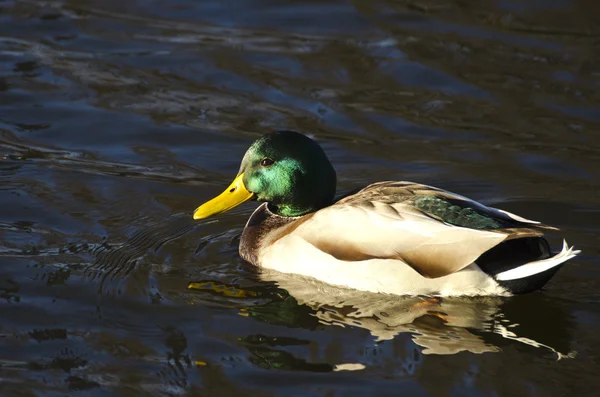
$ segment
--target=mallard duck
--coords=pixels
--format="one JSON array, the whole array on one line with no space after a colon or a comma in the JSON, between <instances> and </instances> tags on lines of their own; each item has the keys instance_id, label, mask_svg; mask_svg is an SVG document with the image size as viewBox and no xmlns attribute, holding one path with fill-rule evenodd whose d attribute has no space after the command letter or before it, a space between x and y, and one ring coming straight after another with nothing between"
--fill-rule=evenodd
<instances>
[{"instance_id":1,"label":"mallard duck","mask_svg":"<svg viewBox=\"0 0 600 397\"><path fill-rule=\"evenodd\" d=\"M221 213L252 199L263 202L251 215L241 235L239 253L242 259L259 267L306 277L307 282L312 278L333 285L369 292L402 295L454 296L505 295L528 292L541 288L555 273L561 264L579 254L563 240L562 251L553 255L543 232L553 228L499 209L486 206L462 196L420 183L392 181L374 183L336 200L336 173L322 148L311 138L293 131L277 131L263 136L254 142L244 155L237 176L223 193L198 207L193 214L194 219L202 219Z\"/></svg>"}]
</instances>

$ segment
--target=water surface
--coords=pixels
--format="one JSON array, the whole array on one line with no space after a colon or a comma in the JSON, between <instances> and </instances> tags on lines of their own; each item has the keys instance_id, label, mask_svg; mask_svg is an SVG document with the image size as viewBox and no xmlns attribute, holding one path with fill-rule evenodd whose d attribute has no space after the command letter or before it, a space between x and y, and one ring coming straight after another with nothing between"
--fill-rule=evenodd
<instances>
[{"instance_id":1,"label":"water surface","mask_svg":"<svg viewBox=\"0 0 600 397\"><path fill-rule=\"evenodd\" d=\"M595 396L600 384L600 264L598 258L600 214L600 19L595 1L286 1L149 1L0 1L0 396L365 396ZM257 272L240 261L236 251L242 227L255 205L250 203L210 221L193 222L191 210L228 186L248 145L262 133L286 128L310 134L325 148L338 172L340 193L378 180L410 180L435 185L563 229L551 239L558 249L561 235L582 251L541 292L507 299L402 299L360 294Z\"/></svg>"}]
</instances>

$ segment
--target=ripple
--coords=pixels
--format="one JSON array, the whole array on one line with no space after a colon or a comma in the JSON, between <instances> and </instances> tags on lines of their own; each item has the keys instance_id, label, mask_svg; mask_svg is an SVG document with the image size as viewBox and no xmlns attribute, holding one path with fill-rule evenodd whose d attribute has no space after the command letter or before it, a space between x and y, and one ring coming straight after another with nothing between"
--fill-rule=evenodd
<instances>
[{"instance_id":1,"label":"ripple","mask_svg":"<svg viewBox=\"0 0 600 397\"><path fill-rule=\"evenodd\" d=\"M4 2L0 53L0 377L5 395L123 394L142 395L359 395L382 394L485 395L597 395L598 296L598 163L598 39L600 35L595 2L478 2L426 0L362 2L268 2L164 1L118 2L57 0ZM193 222L189 215L194 207L226 188L250 142L271 129L293 129L309 134L323 146L337 170L340 194L381 179L413 180L439 186L556 226L584 254L563 269L542 292L503 300L397 299L334 290L306 281L272 277L241 261L237 252L241 230L256 203L250 203L206 222Z\"/></svg>"}]
</instances>

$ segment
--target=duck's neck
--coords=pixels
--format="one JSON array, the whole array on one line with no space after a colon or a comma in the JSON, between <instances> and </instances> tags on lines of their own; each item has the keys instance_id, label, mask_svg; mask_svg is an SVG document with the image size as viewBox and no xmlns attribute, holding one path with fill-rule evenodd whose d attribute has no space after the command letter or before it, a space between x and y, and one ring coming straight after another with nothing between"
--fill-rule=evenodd
<instances>
[{"instance_id":1,"label":"duck's neck","mask_svg":"<svg viewBox=\"0 0 600 397\"><path fill-rule=\"evenodd\" d=\"M297 217L305 215L310 213L315 212L332 204L331 202L307 205L281 204L276 205L269 203L268 207L271 212L277 215L285 217Z\"/></svg>"}]
</instances>

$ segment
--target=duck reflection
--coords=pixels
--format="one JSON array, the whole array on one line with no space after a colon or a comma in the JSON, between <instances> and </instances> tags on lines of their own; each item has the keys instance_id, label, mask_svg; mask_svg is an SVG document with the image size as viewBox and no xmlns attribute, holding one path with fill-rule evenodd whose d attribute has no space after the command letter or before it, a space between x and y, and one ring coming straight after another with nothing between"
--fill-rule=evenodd
<instances>
[{"instance_id":1,"label":"duck reflection","mask_svg":"<svg viewBox=\"0 0 600 397\"><path fill-rule=\"evenodd\" d=\"M287 291L295 303L292 308L289 297L276 303L271 301L267 312L262 307L246 308L254 317L260 318L269 313L264 319L269 322L276 318L278 322L297 317L289 313L304 311L308 308L312 309L312 316L322 324L357 327L368 330L379 341L391 340L400 333L410 333L415 344L422 346L422 354L450 355L465 351L478 354L500 351L502 346L513 341L549 350L559 359L574 355L564 353L568 348L568 337L564 332L548 331L554 319L562 313L551 301L537 298L527 303L518 297L509 299L496 297L462 298L404 297L370 293L337 287L302 277L271 271L263 271L260 276L262 280L273 282L281 289ZM554 340L547 341L549 335L562 335ZM523 323L511 322L511 317L519 318ZM533 326L527 324L529 315L531 321L537 323ZM564 318L557 324L569 324ZM519 300L516 305L511 299ZM520 330L524 331L524 335L519 335ZM539 316L535 313L545 313Z\"/></svg>"}]
</instances>

